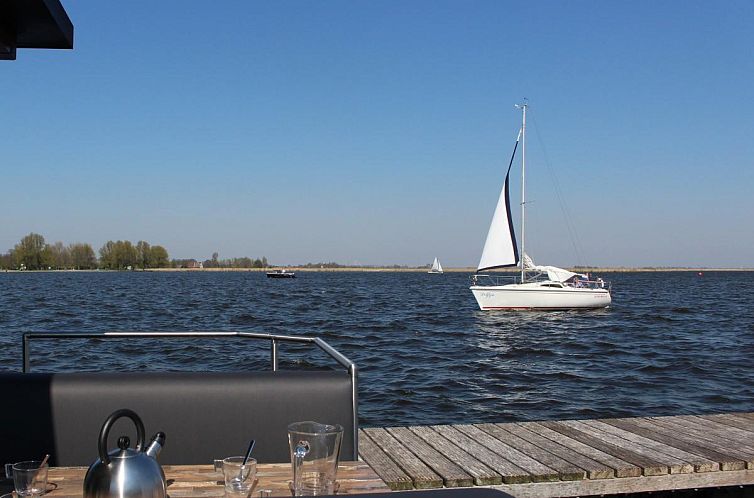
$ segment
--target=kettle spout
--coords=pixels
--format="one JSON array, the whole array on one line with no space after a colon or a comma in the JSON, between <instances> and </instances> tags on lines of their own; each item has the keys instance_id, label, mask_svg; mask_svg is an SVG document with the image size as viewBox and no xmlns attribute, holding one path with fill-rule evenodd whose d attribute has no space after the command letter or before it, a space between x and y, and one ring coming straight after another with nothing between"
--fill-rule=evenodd
<instances>
[{"instance_id":1,"label":"kettle spout","mask_svg":"<svg viewBox=\"0 0 754 498\"><path fill-rule=\"evenodd\" d=\"M147 455L155 459L156 459L165 443L166 437L165 432L157 432L152 438L150 443L145 451Z\"/></svg>"}]
</instances>

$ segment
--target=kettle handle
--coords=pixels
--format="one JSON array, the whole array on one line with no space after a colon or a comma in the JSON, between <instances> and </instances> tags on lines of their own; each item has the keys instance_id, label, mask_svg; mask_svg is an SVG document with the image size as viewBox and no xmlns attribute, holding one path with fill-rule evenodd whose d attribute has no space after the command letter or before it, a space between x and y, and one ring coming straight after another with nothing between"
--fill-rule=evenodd
<instances>
[{"instance_id":1,"label":"kettle handle","mask_svg":"<svg viewBox=\"0 0 754 498\"><path fill-rule=\"evenodd\" d=\"M143 423L139 416L133 411L129 409L119 409L108 416L101 429L98 441L98 449L100 460L106 465L110 464L110 460L107 449L107 442L110 430L115 421L120 418L126 417L131 419L135 424L137 432L137 443L136 450L141 451L145 443L145 431Z\"/></svg>"}]
</instances>

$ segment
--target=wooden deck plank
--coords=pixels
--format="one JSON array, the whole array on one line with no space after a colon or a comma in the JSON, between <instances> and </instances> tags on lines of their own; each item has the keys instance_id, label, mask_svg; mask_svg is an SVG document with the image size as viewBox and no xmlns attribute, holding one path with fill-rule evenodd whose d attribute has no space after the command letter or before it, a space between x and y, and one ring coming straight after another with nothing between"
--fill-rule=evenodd
<instances>
[{"instance_id":1,"label":"wooden deck plank","mask_svg":"<svg viewBox=\"0 0 754 498\"><path fill-rule=\"evenodd\" d=\"M443 482L446 487L467 487L473 485L473 478L460 467L438 452L432 447L406 427L394 427L386 429L387 431L420 459L443 479Z\"/></svg>"},{"instance_id":2,"label":"wooden deck plank","mask_svg":"<svg viewBox=\"0 0 754 498\"><path fill-rule=\"evenodd\" d=\"M525 470L529 475L529 479L534 482L553 481L559 479L558 473L530 456L516 449L491 435L474 425L458 425L457 429L508 460L514 463L519 467Z\"/></svg>"},{"instance_id":3,"label":"wooden deck plank","mask_svg":"<svg viewBox=\"0 0 754 498\"><path fill-rule=\"evenodd\" d=\"M635 444L646 447L657 452L662 456L663 460L668 462L671 473L690 473L696 471L712 471L719 470L719 464L715 462L699 456L689 453L677 448L638 434L636 434L631 431L616 427L599 420L592 420L583 422L591 426L627 440Z\"/></svg>"},{"instance_id":4,"label":"wooden deck plank","mask_svg":"<svg viewBox=\"0 0 754 498\"><path fill-rule=\"evenodd\" d=\"M752 436L754 439L754 421L745 417L741 417L740 414L734 413L725 414L705 415L701 417L710 420L729 426L752 432Z\"/></svg>"},{"instance_id":5,"label":"wooden deck plank","mask_svg":"<svg viewBox=\"0 0 754 498\"><path fill-rule=\"evenodd\" d=\"M701 457L715 463L710 470L700 468L698 472L721 470L741 470L745 468L745 463L741 460L732 459L729 455L725 455L703 446L697 444L695 439L688 439L681 437L677 434L669 432L640 418L616 418L612 419L603 419L602 421L609 424L644 436Z\"/></svg>"},{"instance_id":6,"label":"wooden deck plank","mask_svg":"<svg viewBox=\"0 0 754 498\"><path fill-rule=\"evenodd\" d=\"M634 477L641 476L642 470L640 467L601 450L546 427L539 422L523 422L518 424L536 434L551 440L560 444L597 461L613 469L614 476L619 478Z\"/></svg>"},{"instance_id":7,"label":"wooden deck plank","mask_svg":"<svg viewBox=\"0 0 754 498\"><path fill-rule=\"evenodd\" d=\"M741 470L746 468L746 458L735 454L730 447L720 444L719 440L704 433L700 433L681 426L674 425L671 420L667 419L664 423L657 418L636 419L640 423L645 423L657 430L661 430L670 436L687 441L721 455L717 460L721 465L721 470L725 471L736 470Z\"/></svg>"},{"instance_id":8,"label":"wooden deck plank","mask_svg":"<svg viewBox=\"0 0 754 498\"><path fill-rule=\"evenodd\" d=\"M750 440L747 432L733 427L727 428L723 425L707 420L692 416L680 416L678 417L656 417L654 419L674 424L687 430L691 430L704 433L708 437L733 446L737 449L754 456L754 445ZM743 433L743 437L738 433Z\"/></svg>"},{"instance_id":9,"label":"wooden deck plank","mask_svg":"<svg viewBox=\"0 0 754 498\"><path fill-rule=\"evenodd\" d=\"M577 425L574 427L573 421L542 421L542 425L606 452L640 467L643 475L647 476L656 475L660 475L668 473L668 466L663 464L634 451L621 444L614 444L601 438L601 434L595 434L597 431L587 429L585 430Z\"/></svg>"},{"instance_id":10,"label":"wooden deck plank","mask_svg":"<svg viewBox=\"0 0 754 498\"><path fill-rule=\"evenodd\" d=\"M435 485L466 486L479 485L507 491L519 498L610 494L754 484L754 413L730 413L713 415L554 421L467 425L444 425L362 430L362 454L392 461L374 465L375 470L395 489L404 488L421 473L435 478ZM412 461L416 468L410 473L405 460ZM390 468L390 473L380 469L380 465Z\"/></svg>"},{"instance_id":11,"label":"wooden deck plank","mask_svg":"<svg viewBox=\"0 0 754 498\"><path fill-rule=\"evenodd\" d=\"M476 458L484 462L500 475L503 483L517 483L528 482L531 480L529 474L524 470L474 439L471 438L459 429L459 426L453 426L443 425L441 426L432 426L432 428Z\"/></svg>"},{"instance_id":12,"label":"wooden deck plank","mask_svg":"<svg viewBox=\"0 0 754 498\"><path fill-rule=\"evenodd\" d=\"M675 418L665 417L654 417L646 419L650 422L657 425L676 432L685 437L693 437L699 445L706 446L723 454L728 455L733 459L745 462L746 468L754 468L754 456L748 451L742 450L738 447L734 447L709 432L696 427L685 425Z\"/></svg>"},{"instance_id":13,"label":"wooden deck plank","mask_svg":"<svg viewBox=\"0 0 754 498\"><path fill-rule=\"evenodd\" d=\"M586 433L603 441L614 445L620 447L637 455L644 459L647 464L645 468L644 475L648 475L646 470L649 468L650 475L660 475L663 473L689 473L687 472L681 472L682 468L677 467L678 461L673 459L671 460L668 456L635 443L613 435L599 428L595 428L590 425L588 425L589 421L565 421L564 423L576 429ZM693 467L688 470L693 473ZM674 467L676 467L675 472L672 472Z\"/></svg>"},{"instance_id":14,"label":"wooden deck plank","mask_svg":"<svg viewBox=\"0 0 754 498\"><path fill-rule=\"evenodd\" d=\"M409 427L409 429L438 451L451 459L472 477L475 485L489 485L502 483L502 476L487 465L475 458L438 432L430 427L424 426Z\"/></svg>"},{"instance_id":15,"label":"wooden deck plank","mask_svg":"<svg viewBox=\"0 0 754 498\"><path fill-rule=\"evenodd\" d=\"M443 486L443 479L434 472L415 455L397 440L383 428L373 428L364 430L371 438L386 454L390 456L399 467L408 475L412 482L414 487L418 489L439 488Z\"/></svg>"},{"instance_id":16,"label":"wooden deck plank","mask_svg":"<svg viewBox=\"0 0 754 498\"><path fill-rule=\"evenodd\" d=\"M690 474L667 474L659 476L593 480L564 481L510 485L500 485L492 487L520 498L545 498L591 496L660 492L674 490L682 490L697 489L701 492L692 494L689 496L716 496L715 492L702 492L706 488L748 485L754 484L754 470L743 470L741 471L694 473ZM736 492L730 493L722 490L721 496L735 496ZM672 496L671 493L660 493L661 496ZM688 493L679 493L682 497Z\"/></svg>"},{"instance_id":17,"label":"wooden deck plank","mask_svg":"<svg viewBox=\"0 0 754 498\"><path fill-rule=\"evenodd\" d=\"M479 424L478 427L498 439L541 462L548 467L556 471L561 480L577 480L586 478L586 470L537 446L507 429L508 424Z\"/></svg>"},{"instance_id":18,"label":"wooden deck plank","mask_svg":"<svg viewBox=\"0 0 754 498\"><path fill-rule=\"evenodd\" d=\"M721 437L737 445L745 447L754 451L754 434L750 431L742 429L705 418L705 417L694 416L684 420L695 424L699 427L712 431Z\"/></svg>"},{"instance_id":19,"label":"wooden deck plank","mask_svg":"<svg viewBox=\"0 0 754 498\"><path fill-rule=\"evenodd\" d=\"M614 469L574 450L536 433L525 427L520 424L507 424L506 429L521 438L585 470L589 479L596 479L613 478L615 474Z\"/></svg>"},{"instance_id":20,"label":"wooden deck plank","mask_svg":"<svg viewBox=\"0 0 754 498\"><path fill-rule=\"evenodd\" d=\"M367 461L381 479L389 486L391 490L406 490L415 488L412 479L401 468L370 436L370 431L359 430L359 453L362 458Z\"/></svg>"}]
</instances>

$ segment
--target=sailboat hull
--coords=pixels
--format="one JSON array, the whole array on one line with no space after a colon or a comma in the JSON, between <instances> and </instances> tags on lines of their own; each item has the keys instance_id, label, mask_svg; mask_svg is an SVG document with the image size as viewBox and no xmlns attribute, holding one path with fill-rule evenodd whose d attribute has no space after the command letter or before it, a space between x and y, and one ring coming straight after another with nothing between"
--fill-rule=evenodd
<instances>
[{"instance_id":1,"label":"sailboat hull","mask_svg":"<svg viewBox=\"0 0 754 498\"><path fill-rule=\"evenodd\" d=\"M512 284L497 286L484 286L474 285L470 288L481 310L558 310L581 309L596 309L608 307L611 303L611 295L607 289L582 288L570 287L551 287L545 286L539 283Z\"/></svg>"}]
</instances>

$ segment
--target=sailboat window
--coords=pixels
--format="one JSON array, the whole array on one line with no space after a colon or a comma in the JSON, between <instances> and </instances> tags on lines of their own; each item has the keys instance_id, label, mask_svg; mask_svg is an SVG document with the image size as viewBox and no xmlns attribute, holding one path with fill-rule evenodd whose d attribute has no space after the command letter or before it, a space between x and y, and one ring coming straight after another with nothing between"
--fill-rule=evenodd
<instances>
[{"instance_id":1,"label":"sailboat window","mask_svg":"<svg viewBox=\"0 0 754 498\"><path fill-rule=\"evenodd\" d=\"M562 284L558 283L545 283L547 284L543 284L542 287L549 287L562 288L563 286Z\"/></svg>"}]
</instances>

